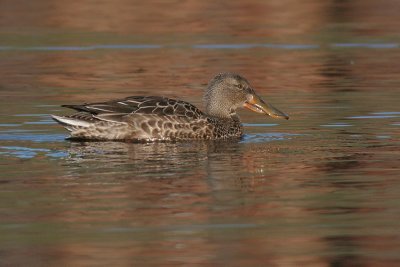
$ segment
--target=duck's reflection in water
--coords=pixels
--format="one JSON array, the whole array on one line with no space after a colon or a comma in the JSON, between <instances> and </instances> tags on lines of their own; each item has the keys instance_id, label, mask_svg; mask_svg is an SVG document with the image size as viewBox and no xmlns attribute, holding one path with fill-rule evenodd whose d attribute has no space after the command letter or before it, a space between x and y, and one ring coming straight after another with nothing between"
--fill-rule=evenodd
<instances>
[{"instance_id":1,"label":"duck's reflection in water","mask_svg":"<svg viewBox=\"0 0 400 267\"><path fill-rule=\"evenodd\" d=\"M103 172L114 172L120 176L132 175L132 178L146 177L161 178L173 177L178 178L188 172L192 173L198 171L204 170L204 164L208 157L209 151L215 149L215 144L207 142L196 142L174 143L134 143L112 142L94 142L72 143L68 151L69 155L67 162L70 167L79 174L79 167L84 165L94 169L92 170L100 174Z\"/></svg>"},{"instance_id":2,"label":"duck's reflection in water","mask_svg":"<svg viewBox=\"0 0 400 267\"><path fill-rule=\"evenodd\" d=\"M87 176L90 169L93 176L112 174L115 179L130 179L155 178L159 179L166 178L184 178L193 177L209 179L229 179L233 180L246 177L258 176L272 170L280 167L275 165L286 155L280 153L280 149L271 142L262 144L242 143L236 140L228 141L201 141L170 143L134 143L112 142L72 142L68 150L67 167L67 175L71 176L83 174Z\"/></svg>"}]
</instances>

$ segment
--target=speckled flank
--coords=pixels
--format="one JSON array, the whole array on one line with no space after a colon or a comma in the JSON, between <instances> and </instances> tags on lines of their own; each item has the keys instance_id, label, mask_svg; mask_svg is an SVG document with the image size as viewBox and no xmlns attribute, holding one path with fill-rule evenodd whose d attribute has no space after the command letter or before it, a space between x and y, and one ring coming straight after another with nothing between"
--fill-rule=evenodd
<instances>
[{"instance_id":1,"label":"speckled flank","mask_svg":"<svg viewBox=\"0 0 400 267\"><path fill-rule=\"evenodd\" d=\"M223 139L241 137L242 133L240 122L228 123L218 123L218 119L206 118L206 117L193 120L189 120L185 117L173 116L143 115L136 114L128 117L126 122L113 122L96 120L87 127L78 126L70 128L71 132L71 138L78 139L105 140L112 140L153 141L160 141L199 140Z\"/></svg>"}]
</instances>

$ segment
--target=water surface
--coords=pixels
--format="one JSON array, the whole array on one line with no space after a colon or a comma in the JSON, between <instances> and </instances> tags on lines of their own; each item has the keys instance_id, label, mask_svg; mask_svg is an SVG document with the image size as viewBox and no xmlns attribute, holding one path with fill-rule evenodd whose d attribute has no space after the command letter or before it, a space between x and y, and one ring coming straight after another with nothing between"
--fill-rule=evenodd
<instances>
[{"instance_id":1,"label":"water surface","mask_svg":"<svg viewBox=\"0 0 400 267\"><path fill-rule=\"evenodd\" d=\"M399 180L400 140L400 75L399 24L396 1L310 1L301 4L287 1L226 1L211 3L191 1L154 2L120 1L98 4L87 1L72 3L40 0L22 4L18 1L5 1L0 12L0 158L0 264L15 266L91 266L95 265L140 266L150 265L261 266L398 266L400 262L400 184ZM160 95L183 99L201 107L204 88L211 76L223 71L236 71L246 76L260 95L291 116L289 121L275 120L245 111L239 111L247 134L239 141L138 144L114 142L66 142L67 132L51 120L49 114L70 114L59 105L105 100L133 95Z\"/></svg>"}]
</instances>

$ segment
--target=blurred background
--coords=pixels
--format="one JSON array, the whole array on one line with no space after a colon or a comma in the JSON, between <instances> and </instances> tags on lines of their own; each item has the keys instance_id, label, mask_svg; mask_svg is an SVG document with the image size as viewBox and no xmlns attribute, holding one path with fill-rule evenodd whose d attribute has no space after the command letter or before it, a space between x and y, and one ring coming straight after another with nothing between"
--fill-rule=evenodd
<instances>
[{"instance_id":1,"label":"blurred background","mask_svg":"<svg viewBox=\"0 0 400 267\"><path fill-rule=\"evenodd\" d=\"M129 266L163 265L246 266L398 266L400 262L400 184L399 179L400 87L400 2L395 0L310 0L304 1L282 0L261 1L257 0L205 1L186 0L154 1L119 0L112 1L90 0L73 1L55 0L0 0L0 256L1 266L87 266L106 265ZM106 143L75 143L63 140L69 134L50 119L49 114L71 114L59 105L101 101L133 95L160 95L186 100L202 108L202 96L208 81L216 74L225 71L238 72L247 78L261 96L292 117L289 121L277 121L244 111L240 113L246 133L240 142L202 142L146 144Z\"/></svg>"}]
</instances>

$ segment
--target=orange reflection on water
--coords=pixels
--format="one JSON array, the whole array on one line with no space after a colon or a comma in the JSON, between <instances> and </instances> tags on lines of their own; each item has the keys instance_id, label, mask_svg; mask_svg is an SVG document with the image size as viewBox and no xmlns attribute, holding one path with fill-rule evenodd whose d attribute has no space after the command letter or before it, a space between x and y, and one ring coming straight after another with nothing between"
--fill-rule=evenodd
<instances>
[{"instance_id":1,"label":"orange reflection on water","mask_svg":"<svg viewBox=\"0 0 400 267\"><path fill-rule=\"evenodd\" d=\"M12 159L1 165L8 177L3 186L5 200L1 210L4 220L2 261L31 265L85 266L90 265L186 265L359 266L396 266L398 255L391 255L398 244L395 237L398 216L396 212L398 149L398 128L395 119L355 119L350 117L385 111L398 111L398 82L399 56L397 49L342 48L335 43L357 42L358 38L383 37L397 36L398 23L397 2L357 1L233 1L202 2L198 1L44 1L37 1L3 1L0 13L0 32L4 38L1 45L29 48L0 51L0 80L5 122L21 122L18 129L61 133L61 129L54 125L34 126L25 123L27 119L13 115L38 113L38 106L53 105L42 112L60 114L59 104L98 101L140 94L162 95L184 99L201 106L203 91L209 79L221 71L236 71L247 77L256 90L269 101L291 115L291 120L272 127L245 127L246 135L260 136L261 142L214 144L79 144L64 142L7 141L5 147L42 148L65 152L66 156L51 160L44 152L30 159ZM84 50L89 46L102 44L155 44L161 47L145 48ZM258 44L258 47L233 49L201 48L195 44ZM243 121L260 124L276 122L250 113L240 112ZM312 44L308 49L277 46L263 47L262 44ZM271 141L266 133L297 134ZM49 46L68 46L62 51L50 51ZM349 127L323 127L340 122Z\"/></svg>"}]
</instances>

